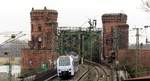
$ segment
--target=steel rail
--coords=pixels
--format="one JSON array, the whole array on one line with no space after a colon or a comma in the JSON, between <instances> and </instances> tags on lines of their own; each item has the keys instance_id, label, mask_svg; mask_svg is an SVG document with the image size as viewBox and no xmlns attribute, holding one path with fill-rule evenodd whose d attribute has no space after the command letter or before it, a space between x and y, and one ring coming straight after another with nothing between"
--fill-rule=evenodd
<instances>
[{"instance_id":1,"label":"steel rail","mask_svg":"<svg viewBox=\"0 0 150 81\"><path fill-rule=\"evenodd\" d=\"M96 79L94 80L97 81L110 81L110 79L108 79L108 76L110 76L110 73L106 70L110 68L107 68L107 65L106 67L97 63L86 60L84 60L84 63L91 65L89 66L94 66L89 69L84 71L78 78L74 80L69 80L71 79L67 80L61 80L61 79L57 81L85 81L84 78L86 78L88 75L87 76L88 72L92 72L95 71L96 73L96 75L98 75ZM57 79L57 74L53 76L52 76L45 80L43 81L53 81L56 77Z\"/></svg>"},{"instance_id":2,"label":"steel rail","mask_svg":"<svg viewBox=\"0 0 150 81\"><path fill-rule=\"evenodd\" d=\"M84 60L85 62L91 65L99 67L104 73L105 77L105 80L103 81L108 81L109 72L108 74L106 70L102 65L101 65L97 63L86 60ZM98 76L98 80L96 81L99 81L100 77L101 76ZM98 69L97 70L98 72ZM100 73L99 72L99 74L100 74Z\"/></svg>"},{"instance_id":3,"label":"steel rail","mask_svg":"<svg viewBox=\"0 0 150 81\"><path fill-rule=\"evenodd\" d=\"M86 71L75 81L79 81L92 69Z\"/></svg>"},{"instance_id":4,"label":"steel rail","mask_svg":"<svg viewBox=\"0 0 150 81\"><path fill-rule=\"evenodd\" d=\"M43 81L50 81L58 76L57 75L57 74L54 75Z\"/></svg>"}]
</instances>

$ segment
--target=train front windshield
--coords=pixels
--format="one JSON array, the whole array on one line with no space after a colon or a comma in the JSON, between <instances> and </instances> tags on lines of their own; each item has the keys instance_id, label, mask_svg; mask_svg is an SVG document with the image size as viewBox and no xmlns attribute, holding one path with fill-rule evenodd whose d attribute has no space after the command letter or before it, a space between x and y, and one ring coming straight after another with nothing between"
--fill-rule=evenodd
<instances>
[{"instance_id":1,"label":"train front windshield","mask_svg":"<svg viewBox=\"0 0 150 81\"><path fill-rule=\"evenodd\" d=\"M59 60L59 66L66 66L70 65L70 61L69 57L61 57Z\"/></svg>"}]
</instances>

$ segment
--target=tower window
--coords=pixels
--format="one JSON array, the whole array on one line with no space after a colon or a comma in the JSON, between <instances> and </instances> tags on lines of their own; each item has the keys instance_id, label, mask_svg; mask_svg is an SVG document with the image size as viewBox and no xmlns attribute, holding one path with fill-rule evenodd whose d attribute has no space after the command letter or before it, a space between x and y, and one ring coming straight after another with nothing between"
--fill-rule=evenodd
<instances>
[{"instance_id":1,"label":"tower window","mask_svg":"<svg viewBox=\"0 0 150 81\"><path fill-rule=\"evenodd\" d=\"M38 47L40 50L42 43L42 38L40 37L38 37Z\"/></svg>"},{"instance_id":2,"label":"tower window","mask_svg":"<svg viewBox=\"0 0 150 81\"><path fill-rule=\"evenodd\" d=\"M52 23L49 23L49 26L52 27Z\"/></svg>"},{"instance_id":3,"label":"tower window","mask_svg":"<svg viewBox=\"0 0 150 81\"><path fill-rule=\"evenodd\" d=\"M43 42L38 42L38 48L39 50L42 46L41 47L42 43Z\"/></svg>"},{"instance_id":4,"label":"tower window","mask_svg":"<svg viewBox=\"0 0 150 81\"><path fill-rule=\"evenodd\" d=\"M33 27L33 24L31 24L31 29L32 33L34 29Z\"/></svg>"},{"instance_id":5,"label":"tower window","mask_svg":"<svg viewBox=\"0 0 150 81\"><path fill-rule=\"evenodd\" d=\"M42 38L40 37L38 37L38 41L41 42L42 42Z\"/></svg>"},{"instance_id":6,"label":"tower window","mask_svg":"<svg viewBox=\"0 0 150 81\"><path fill-rule=\"evenodd\" d=\"M38 31L41 32L42 28L41 30L41 26L38 26Z\"/></svg>"}]
</instances>

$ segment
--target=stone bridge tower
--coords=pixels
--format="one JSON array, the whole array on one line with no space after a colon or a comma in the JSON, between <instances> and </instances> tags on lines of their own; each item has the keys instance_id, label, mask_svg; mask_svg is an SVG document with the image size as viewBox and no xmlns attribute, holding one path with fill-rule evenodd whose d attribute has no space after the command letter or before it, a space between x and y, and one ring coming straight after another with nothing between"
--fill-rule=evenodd
<instances>
[{"instance_id":1,"label":"stone bridge tower","mask_svg":"<svg viewBox=\"0 0 150 81\"><path fill-rule=\"evenodd\" d=\"M31 18L31 41L29 43L30 48L33 49L46 49L55 50L55 43L56 35L55 37L57 30L57 16L58 14L56 10L47 10L45 6L44 10L34 10L33 8L30 14Z\"/></svg>"},{"instance_id":2,"label":"stone bridge tower","mask_svg":"<svg viewBox=\"0 0 150 81\"><path fill-rule=\"evenodd\" d=\"M114 40L114 35L113 37L114 31L114 29L117 29L117 36L118 44L117 44L119 49L127 49L128 47L128 29L129 27L127 23L126 25L127 19L127 15L122 13L113 13L109 14L106 14L102 15L103 31L103 55L105 59L108 57L108 59L111 55L112 50L113 52L113 45L115 41Z\"/></svg>"},{"instance_id":3,"label":"stone bridge tower","mask_svg":"<svg viewBox=\"0 0 150 81\"><path fill-rule=\"evenodd\" d=\"M56 60L57 54L55 51L56 47L56 42L57 26L58 26L57 21L58 12L55 10L49 10L45 7L44 9L36 9L36 11L33 7L32 10L30 14L31 18L31 41L28 42L30 48L22 49L22 62L21 64L22 70L35 69L40 68L42 64L48 64L48 67L51 68L52 68L53 65L55 60Z\"/></svg>"}]
</instances>

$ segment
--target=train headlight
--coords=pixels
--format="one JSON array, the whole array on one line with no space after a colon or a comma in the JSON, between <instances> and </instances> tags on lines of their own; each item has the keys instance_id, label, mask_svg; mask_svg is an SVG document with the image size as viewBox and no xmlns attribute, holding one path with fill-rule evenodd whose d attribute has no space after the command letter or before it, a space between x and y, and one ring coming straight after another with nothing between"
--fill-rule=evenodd
<instances>
[{"instance_id":1,"label":"train headlight","mask_svg":"<svg viewBox=\"0 0 150 81\"><path fill-rule=\"evenodd\" d=\"M62 70L58 69L59 72Z\"/></svg>"},{"instance_id":2,"label":"train headlight","mask_svg":"<svg viewBox=\"0 0 150 81\"><path fill-rule=\"evenodd\" d=\"M68 70L71 71L71 68Z\"/></svg>"}]
</instances>

